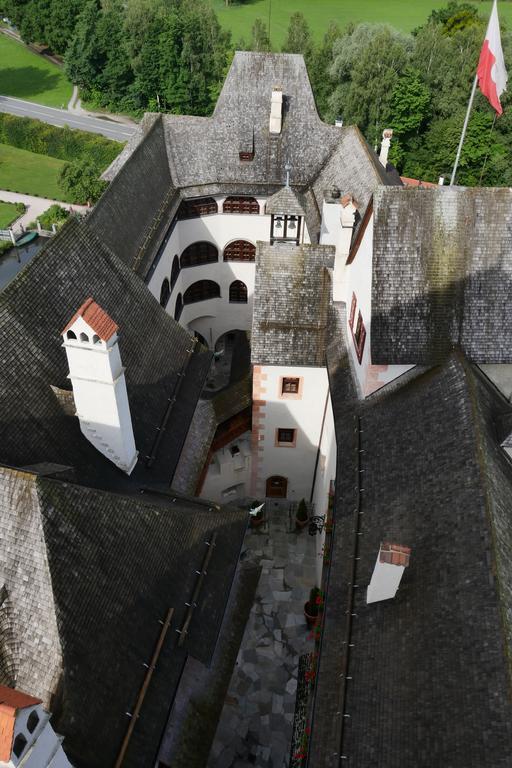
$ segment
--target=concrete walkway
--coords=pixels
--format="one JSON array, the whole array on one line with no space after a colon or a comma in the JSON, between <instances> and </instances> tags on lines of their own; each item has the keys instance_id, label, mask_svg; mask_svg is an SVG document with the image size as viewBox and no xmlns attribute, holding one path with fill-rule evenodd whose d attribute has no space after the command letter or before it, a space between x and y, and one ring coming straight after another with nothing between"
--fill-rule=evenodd
<instances>
[{"instance_id":1,"label":"concrete walkway","mask_svg":"<svg viewBox=\"0 0 512 768\"><path fill-rule=\"evenodd\" d=\"M32 196L29 195L0 190L0 201L12 203L22 202L26 207L26 212L13 223L12 228L15 232L20 231L22 226L26 228L30 223L34 221L52 205L56 204L66 209L81 212L85 212L89 210L88 206L72 205L59 201Z\"/></svg>"},{"instance_id":2,"label":"concrete walkway","mask_svg":"<svg viewBox=\"0 0 512 768\"><path fill-rule=\"evenodd\" d=\"M263 527L249 532L246 539L247 556L261 563L263 569L256 598L244 636L208 763L208 768L285 768L288 764L290 751L299 655L313 650L313 643L303 615L303 607L315 582L315 541L306 530L296 533L294 520L290 520L288 505L267 501L266 517L268 521Z\"/></svg>"}]
</instances>

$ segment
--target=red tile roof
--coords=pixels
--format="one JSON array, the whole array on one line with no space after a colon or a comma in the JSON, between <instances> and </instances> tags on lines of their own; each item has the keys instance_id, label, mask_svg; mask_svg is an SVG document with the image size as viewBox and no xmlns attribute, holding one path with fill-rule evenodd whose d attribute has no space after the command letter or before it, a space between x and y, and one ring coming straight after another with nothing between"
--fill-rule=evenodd
<instances>
[{"instance_id":1,"label":"red tile roof","mask_svg":"<svg viewBox=\"0 0 512 768\"><path fill-rule=\"evenodd\" d=\"M12 750L14 735L14 728L17 710L36 705L41 703L41 700L28 695L18 690L6 686L0 685L0 762L5 763L10 761Z\"/></svg>"},{"instance_id":2,"label":"red tile roof","mask_svg":"<svg viewBox=\"0 0 512 768\"><path fill-rule=\"evenodd\" d=\"M18 690L0 684L0 707L3 712L7 708L17 710L43 703L39 699Z\"/></svg>"},{"instance_id":3,"label":"red tile roof","mask_svg":"<svg viewBox=\"0 0 512 768\"><path fill-rule=\"evenodd\" d=\"M411 548L404 546L388 542L384 542L381 544L379 562L407 567L409 563Z\"/></svg>"},{"instance_id":4,"label":"red tile roof","mask_svg":"<svg viewBox=\"0 0 512 768\"><path fill-rule=\"evenodd\" d=\"M117 331L119 327L105 311L94 301L90 296L83 304L75 314L63 330L62 333L64 333L71 327L78 317L82 317L95 333L104 341L108 341Z\"/></svg>"},{"instance_id":5,"label":"red tile roof","mask_svg":"<svg viewBox=\"0 0 512 768\"><path fill-rule=\"evenodd\" d=\"M438 184L421 180L400 176L401 180L406 187L421 187L430 188L439 186Z\"/></svg>"}]
</instances>

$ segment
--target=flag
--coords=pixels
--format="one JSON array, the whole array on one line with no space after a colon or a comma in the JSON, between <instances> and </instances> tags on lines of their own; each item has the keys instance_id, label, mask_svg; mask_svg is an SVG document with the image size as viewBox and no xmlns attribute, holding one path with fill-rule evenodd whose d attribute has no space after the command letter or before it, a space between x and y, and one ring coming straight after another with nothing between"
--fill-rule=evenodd
<instances>
[{"instance_id":1,"label":"flag","mask_svg":"<svg viewBox=\"0 0 512 768\"><path fill-rule=\"evenodd\" d=\"M477 72L478 81L481 92L489 101L497 113L501 115L503 111L500 101L500 96L505 91L508 77L505 66L501 41L497 5L497 0L494 0L493 6L483 46L480 55Z\"/></svg>"}]
</instances>

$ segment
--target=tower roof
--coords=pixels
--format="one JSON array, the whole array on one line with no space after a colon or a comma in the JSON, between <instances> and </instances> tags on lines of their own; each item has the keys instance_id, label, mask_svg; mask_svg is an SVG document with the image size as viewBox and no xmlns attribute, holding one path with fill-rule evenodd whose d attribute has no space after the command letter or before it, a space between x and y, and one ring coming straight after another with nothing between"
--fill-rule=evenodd
<instances>
[{"instance_id":1,"label":"tower roof","mask_svg":"<svg viewBox=\"0 0 512 768\"><path fill-rule=\"evenodd\" d=\"M65 333L74 323L80 316L103 341L108 341L117 331L119 327L105 311L94 301L92 297L89 297L73 316L61 333Z\"/></svg>"},{"instance_id":2,"label":"tower roof","mask_svg":"<svg viewBox=\"0 0 512 768\"><path fill-rule=\"evenodd\" d=\"M19 690L4 685L0 685L0 709L10 708L8 709L18 710L37 705L41 703L41 699L29 695Z\"/></svg>"}]
</instances>

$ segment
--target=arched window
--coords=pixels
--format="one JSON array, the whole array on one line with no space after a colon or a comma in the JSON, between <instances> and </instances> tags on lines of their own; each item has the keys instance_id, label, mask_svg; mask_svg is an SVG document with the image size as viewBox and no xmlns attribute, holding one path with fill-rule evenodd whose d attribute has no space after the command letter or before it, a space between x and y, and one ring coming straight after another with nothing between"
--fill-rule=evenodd
<instances>
[{"instance_id":1,"label":"arched window","mask_svg":"<svg viewBox=\"0 0 512 768\"><path fill-rule=\"evenodd\" d=\"M223 206L223 213L260 214L260 207L258 202L254 197L230 196L225 199Z\"/></svg>"},{"instance_id":2,"label":"arched window","mask_svg":"<svg viewBox=\"0 0 512 768\"><path fill-rule=\"evenodd\" d=\"M68 339L75 340L77 339L76 335L72 330L68 330L66 335Z\"/></svg>"},{"instance_id":3,"label":"arched window","mask_svg":"<svg viewBox=\"0 0 512 768\"><path fill-rule=\"evenodd\" d=\"M255 262L255 255L256 247L249 242L244 240L236 240L236 241L229 243L224 250L224 261L249 262Z\"/></svg>"},{"instance_id":4,"label":"arched window","mask_svg":"<svg viewBox=\"0 0 512 768\"><path fill-rule=\"evenodd\" d=\"M180 264L179 259L177 255L175 255L173 261L171 272L171 279L170 286L172 291L177 280L180 272Z\"/></svg>"},{"instance_id":5,"label":"arched window","mask_svg":"<svg viewBox=\"0 0 512 768\"><path fill-rule=\"evenodd\" d=\"M209 280L202 280L191 285L185 292L183 298L183 302L185 305L214 298L220 297L220 287L216 282Z\"/></svg>"},{"instance_id":6,"label":"arched window","mask_svg":"<svg viewBox=\"0 0 512 768\"><path fill-rule=\"evenodd\" d=\"M183 302L182 295L183 294L179 293L176 299L175 310L174 317L177 322L180 318L183 307Z\"/></svg>"},{"instance_id":7,"label":"arched window","mask_svg":"<svg viewBox=\"0 0 512 768\"><path fill-rule=\"evenodd\" d=\"M248 297L247 286L241 281L238 280L231 283L229 290L229 303L247 303Z\"/></svg>"},{"instance_id":8,"label":"arched window","mask_svg":"<svg viewBox=\"0 0 512 768\"><path fill-rule=\"evenodd\" d=\"M82 332L81 334L80 332L80 341L88 343L89 342L89 338L88 335Z\"/></svg>"},{"instance_id":9,"label":"arched window","mask_svg":"<svg viewBox=\"0 0 512 768\"><path fill-rule=\"evenodd\" d=\"M218 262L218 249L212 244L205 241L200 241L192 244L186 248L181 256L180 263L181 268L185 268Z\"/></svg>"},{"instance_id":10,"label":"arched window","mask_svg":"<svg viewBox=\"0 0 512 768\"><path fill-rule=\"evenodd\" d=\"M39 722L39 716L37 712L38 711L33 710L29 716L27 720L27 728L30 733L33 733Z\"/></svg>"},{"instance_id":11,"label":"arched window","mask_svg":"<svg viewBox=\"0 0 512 768\"><path fill-rule=\"evenodd\" d=\"M101 341L100 337L96 334L94 334L92 340L93 344L95 344L96 345L101 343Z\"/></svg>"},{"instance_id":12,"label":"arched window","mask_svg":"<svg viewBox=\"0 0 512 768\"><path fill-rule=\"evenodd\" d=\"M16 757L20 757L22 754L27 744L27 740L24 735L20 733L16 737L14 741L13 748L13 752Z\"/></svg>"},{"instance_id":13,"label":"arched window","mask_svg":"<svg viewBox=\"0 0 512 768\"><path fill-rule=\"evenodd\" d=\"M169 281L166 277L163 282L161 287L160 298L160 303L163 308L165 308L168 302L170 295L170 288Z\"/></svg>"},{"instance_id":14,"label":"arched window","mask_svg":"<svg viewBox=\"0 0 512 768\"><path fill-rule=\"evenodd\" d=\"M177 214L178 220L188 219L213 214L218 213L218 206L216 200L211 197L206 197L181 201Z\"/></svg>"}]
</instances>

